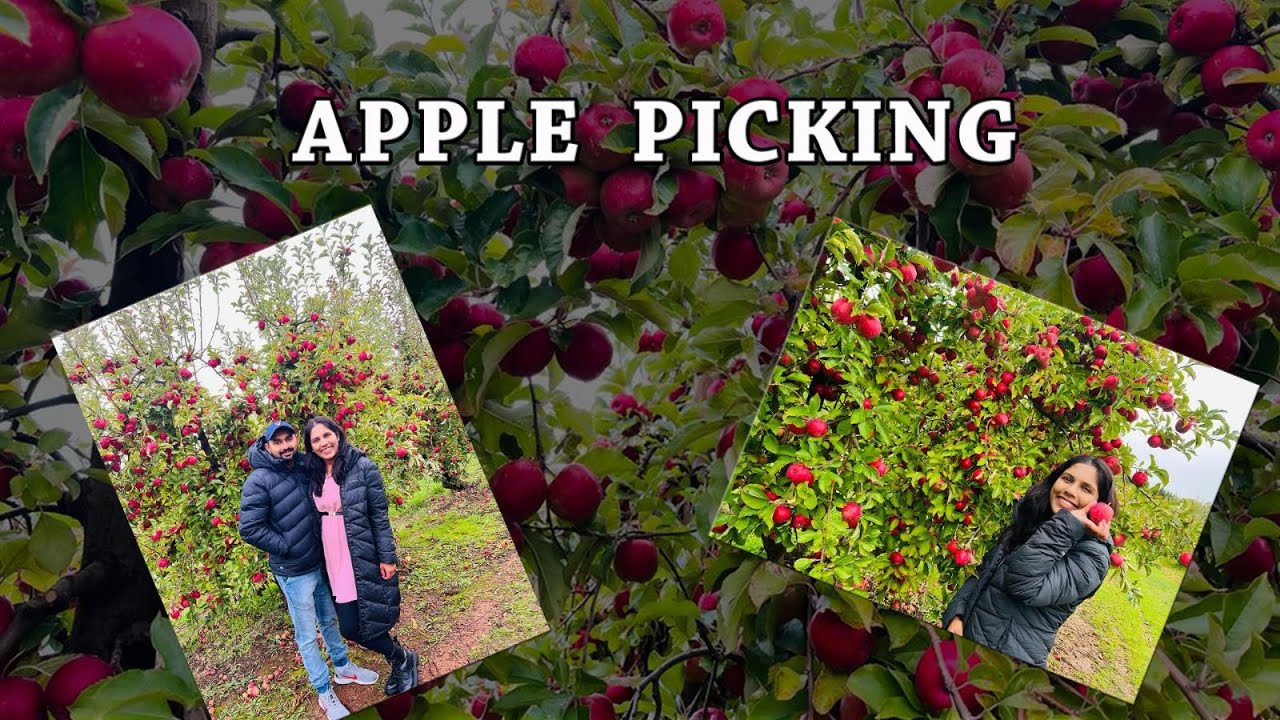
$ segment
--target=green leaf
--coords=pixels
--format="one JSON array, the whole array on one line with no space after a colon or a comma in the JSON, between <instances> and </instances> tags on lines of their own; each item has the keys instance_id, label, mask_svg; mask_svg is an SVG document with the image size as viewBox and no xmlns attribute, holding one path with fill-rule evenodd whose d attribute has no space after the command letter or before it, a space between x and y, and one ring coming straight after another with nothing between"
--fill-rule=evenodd
<instances>
[{"instance_id":1,"label":"green leaf","mask_svg":"<svg viewBox=\"0 0 1280 720\"><path fill-rule=\"evenodd\" d=\"M1245 211L1250 211L1267 185L1266 174L1258 164L1248 156L1241 154L1234 154L1220 160L1210 176L1210 180L1214 196L1229 209Z\"/></svg>"},{"instance_id":2,"label":"green leaf","mask_svg":"<svg viewBox=\"0 0 1280 720\"><path fill-rule=\"evenodd\" d=\"M1144 67L1157 57L1159 45L1156 41L1142 38L1132 35L1128 35L1116 41L1116 46L1120 51L1125 62L1132 67Z\"/></svg>"},{"instance_id":3,"label":"green leaf","mask_svg":"<svg viewBox=\"0 0 1280 720\"><path fill-rule=\"evenodd\" d=\"M1006 219L999 225L996 235L996 251L1005 266L1020 274L1025 274L1030 270L1039 238L1044 228L1044 220L1036 216L1025 213L1018 213Z\"/></svg>"},{"instance_id":4,"label":"green leaf","mask_svg":"<svg viewBox=\"0 0 1280 720\"><path fill-rule=\"evenodd\" d=\"M70 565L78 548L78 541L66 517L52 513L41 513L31 534L31 541L29 551L39 567L52 574L59 575L65 572Z\"/></svg>"},{"instance_id":5,"label":"green leaf","mask_svg":"<svg viewBox=\"0 0 1280 720\"><path fill-rule=\"evenodd\" d=\"M1071 104L1061 106L1047 112L1039 117L1036 122L1036 128L1059 126L1068 126L1089 129L1097 128L1105 130L1116 135L1123 135L1126 131L1126 124L1115 114L1098 106L1083 104Z\"/></svg>"},{"instance_id":6,"label":"green leaf","mask_svg":"<svg viewBox=\"0 0 1280 720\"><path fill-rule=\"evenodd\" d=\"M864 701L870 711L874 714L879 714L888 702L903 697L902 687L889 668L876 664L867 664L859 668L850 675L847 684L850 691Z\"/></svg>"},{"instance_id":7,"label":"green leaf","mask_svg":"<svg viewBox=\"0 0 1280 720\"><path fill-rule=\"evenodd\" d=\"M462 77L471 77L485 65L489 57L492 44L497 25L496 21L487 24L479 30L471 40L470 51L465 60L462 73Z\"/></svg>"},{"instance_id":8,"label":"green leaf","mask_svg":"<svg viewBox=\"0 0 1280 720\"><path fill-rule=\"evenodd\" d=\"M158 213L149 217L138 227L136 231L121 242L117 251L117 257L123 257L142 247L152 246L157 249L182 234L214 227L222 223L210 215L209 210L214 204L210 201L187 203L179 213Z\"/></svg>"},{"instance_id":9,"label":"green leaf","mask_svg":"<svg viewBox=\"0 0 1280 720\"><path fill-rule=\"evenodd\" d=\"M776 699L786 701L796 696L806 685L805 676L785 665L775 665L769 668L769 681L773 691L773 695Z\"/></svg>"},{"instance_id":10,"label":"green leaf","mask_svg":"<svg viewBox=\"0 0 1280 720\"><path fill-rule=\"evenodd\" d=\"M1186 258L1178 265L1178 275L1183 278L1217 278L1233 281L1239 280L1262 283L1272 287L1280 287L1280 251L1259 245L1243 243Z\"/></svg>"},{"instance_id":11,"label":"green leaf","mask_svg":"<svg viewBox=\"0 0 1280 720\"><path fill-rule=\"evenodd\" d=\"M622 49L624 37L620 26L615 16L614 11L607 0L585 0L578 4L578 9L587 25L592 29L591 36L608 51L616 51Z\"/></svg>"},{"instance_id":12,"label":"green leaf","mask_svg":"<svg viewBox=\"0 0 1280 720\"><path fill-rule=\"evenodd\" d=\"M127 717L133 720L171 720L173 712L169 705L170 700L184 707L190 707L200 702L200 694L192 691L179 676L164 670L129 670L106 679L85 690L71 707L71 720L110 720Z\"/></svg>"},{"instance_id":13,"label":"green leaf","mask_svg":"<svg viewBox=\"0 0 1280 720\"><path fill-rule=\"evenodd\" d=\"M1098 47L1097 41L1091 33L1082 28L1064 24L1062 25L1054 25L1042 28L1031 34L1027 41L1028 46L1044 42L1057 41L1086 45L1093 49Z\"/></svg>"},{"instance_id":14,"label":"green leaf","mask_svg":"<svg viewBox=\"0 0 1280 720\"><path fill-rule=\"evenodd\" d=\"M570 246L578 225L586 209L586 205L575 207L559 200L549 208L543 220L539 235L540 245L548 270L554 278L558 276L565 257L567 257Z\"/></svg>"},{"instance_id":15,"label":"green leaf","mask_svg":"<svg viewBox=\"0 0 1280 720\"><path fill-rule=\"evenodd\" d=\"M81 99L79 83L68 83L40 95L30 108L25 128L29 159L36 179L43 180L48 169L48 163L62 133L66 130L78 111Z\"/></svg>"},{"instance_id":16,"label":"green leaf","mask_svg":"<svg viewBox=\"0 0 1280 720\"><path fill-rule=\"evenodd\" d=\"M45 230L83 257L98 257L94 241L95 230L105 218L101 198L101 189L105 167L104 161L92 147L84 131L80 130L72 133L56 146L50 164L48 206L40 221Z\"/></svg>"},{"instance_id":17,"label":"green leaf","mask_svg":"<svg viewBox=\"0 0 1280 720\"><path fill-rule=\"evenodd\" d=\"M84 103L81 108L81 119L85 126L109 140L143 165L153 177L159 178L159 164L155 150L143 129L125 120L122 116L107 109L97 103Z\"/></svg>"},{"instance_id":18,"label":"green leaf","mask_svg":"<svg viewBox=\"0 0 1280 720\"><path fill-rule=\"evenodd\" d=\"M197 149L190 151L189 155L202 160L208 164L230 185L261 194L270 199L296 223L297 219L290 208L291 196L281 182L274 177L270 173L253 154L239 147L227 146L217 146L206 149Z\"/></svg>"},{"instance_id":19,"label":"green leaf","mask_svg":"<svg viewBox=\"0 0 1280 720\"><path fill-rule=\"evenodd\" d=\"M343 186L330 186L319 195L313 209L313 224L319 225L370 205L370 199L366 194Z\"/></svg>"},{"instance_id":20,"label":"green leaf","mask_svg":"<svg viewBox=\"0 0 1280 720\"><path fill-rule=\"evenodd\" d=\"M1147 274L1156 285L1162 285L1172 277L1180 257L1181 229L1167 220L1163 212L1153 211L1139 221L1135 239Z\"/></svg>"},{"instance_id":21,"label":"green leaf","mask_svg":"<svg viewBox=\"0 0 1280 720\"><path fill-rule=\"evenodd\" d=\"M11 36L24 45L30 45L30 29L24 13L9 0L0 0L0 34Z\"/></svg>"},{"instance_id":22,"label":"green leaf","mask_svg":"<svg viewBox=\"0 0 1280 720\"><path fill-rule=\"evenodd\" d=\"M37 442L38 449L47 454L55 451L61 448L68 440L71 436L70 432L63 430L50 429L44 431Z\"/></svg>"},{"instance_id":23,"label":"green leaf","mask_svg":"<svg viewBox=\"0 0 1280 720\"><path fill-rule=\"evenodd\" d=\"M211 127L215 130L210 142L214 144L225 138L245 136L261 136L270 126L270 118L266 115L274 109L274 101L267 100L245 107L224 118L220 115L226 112L226 108L205 108L195 114L192 118L193 123L199 126Z\"/></svg>"},{"instance_id":24,"label":"green leaf","mask_svg":"<svg viewBox=\"0 0 1280 720\"><path fill-rule=\"evenodd\" d=\"M468 44L461 38L455 35L441 34L429 38L422 48L423 52L430 54L465 54L468 48Z\"/></svg>"},{"instance_id":25,"label":"green leaf","mask_svg":"<svg viewBox=\"0 0 1280 720\"><path fill-rule=\"evenodd\" d=\"M1160 172L1147 168L1133 168L1119 174L1103 185L1097 192L1095 196L1095 207L1100 208L1109 208L1116 198L1126 193L1134 191L1144 191L1167 196L1176 195L1176 191L1165 181L1164 177Z\"/></svg>"},{"instance_id":26,"label":"green leaf","mask_svg":"<svg viewBox=\"0 0 1280 720\"><path fill-rule=\"evenodd\" d=\"M1136 289L1130 296L1124 307L1127 331L1131 333L1139 333L1151 325L1160 314L1162 309L1173 299L1172 292L1165 286L1156 285L1152 282L1140 279Z\"/></svg>"}]
</instances>

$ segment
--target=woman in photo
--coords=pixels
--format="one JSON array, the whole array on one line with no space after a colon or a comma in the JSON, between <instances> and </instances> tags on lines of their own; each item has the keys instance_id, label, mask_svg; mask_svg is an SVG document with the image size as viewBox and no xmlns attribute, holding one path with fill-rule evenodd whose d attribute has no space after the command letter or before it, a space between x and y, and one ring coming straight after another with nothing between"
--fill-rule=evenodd
<instances>
[{"instance_id":1,"label":"woman in photo","mask_svg":"<svg viewBox=\"0 0 1280 720\"><path fill-rule=\"evenodd\" d=\"M1016 507L1012 524L1000 534L994 547L986 554L974 577L968 578L943 612L942 624L947 630L1043 669L1058 630L1076 608L1099 589L1107 574L1113 542L1109 532L1110 520L1095 524L1086 514L1093 503L1102 502L1117 510L1113 476L1106 464L1091 455L1078 455L1067 460L1027 491Z\"/></svg>"},{"instance_id":2,"label":"woman in photo","mask_svg":"<svg viewBox=\"0 0 1280 720\"><path fill-rule=\"evenodd\" d=\"M328 417L315 417L306 424L304 434L308 452L307 472L315 507L321 516L321 537L330 587L333 592L341 634L345 639L384 655L391 668L385 691L388 696L405 692L418 685L418 656L389 635L400 618L400 596L397 572L397 559L383 480L377 466L363 452L348 443L343 429Z\"/></svg>"}]
</instances>

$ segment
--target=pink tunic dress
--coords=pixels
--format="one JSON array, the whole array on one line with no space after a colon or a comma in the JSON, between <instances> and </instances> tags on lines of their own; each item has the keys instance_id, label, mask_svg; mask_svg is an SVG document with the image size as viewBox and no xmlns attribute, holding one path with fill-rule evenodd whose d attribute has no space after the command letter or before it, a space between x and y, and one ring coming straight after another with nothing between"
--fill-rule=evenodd
<instances>
[{"instance_id":1,"label":"pink tunic dress","mask_svg":"<svg viewBox=\"0 0 1280 720\"><path fill-rule=\"evenodd\" d=\"M355 579L351 556L346 535L344 518L340 515L322 514L342 510L340 489L331 476L327 476L322 487L322 494L314 499L317 510L321 511L322 531L322 542L328 578L336 603L348 603L357 600Z\"/></svg>"}]
</instances>

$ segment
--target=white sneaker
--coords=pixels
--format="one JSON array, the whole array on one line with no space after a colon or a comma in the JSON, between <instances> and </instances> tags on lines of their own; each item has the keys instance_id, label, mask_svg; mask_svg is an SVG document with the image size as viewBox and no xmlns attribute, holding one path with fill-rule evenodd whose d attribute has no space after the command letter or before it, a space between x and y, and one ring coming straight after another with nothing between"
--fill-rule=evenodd
<instances>
[{"instance_id":1,"label":"white sneaker","mask_svg":"<svg viewBox=\"0 0 1280 720\"><path fill-rule=\"evenodd\" d=\"M362 685L371 685L376 683L379 677L378 673L374 671L360 667L353 662L349 662L348 664L340 668L335 668L334 683L341 685L356 683Z\"/></svg>"},{"instance_id":2,"label":"white sneaker","mask_svg":"<svg viewBox=\"0 0 1280 720\"><path fill-rule=\"evenodd\" d=\"M328 720L337 720L348 717L350 713L337 696L335 691L332 688L327 691L319 695L319 704L326 713Z\"/></svg>"}]
</instances>

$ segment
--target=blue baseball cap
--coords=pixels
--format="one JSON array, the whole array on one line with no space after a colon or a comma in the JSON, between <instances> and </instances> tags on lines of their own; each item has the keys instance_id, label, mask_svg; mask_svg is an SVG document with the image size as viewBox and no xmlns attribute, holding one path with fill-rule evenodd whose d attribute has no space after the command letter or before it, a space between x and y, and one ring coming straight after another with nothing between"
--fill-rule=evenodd
<instances>
[{"instance_id":1,"label":"blue baseball cap","mask_svg":"<svg viewBox=\"0 0 1280 720\"><path fill-rule=\"evenodd\" d=\"M269 441L280 429L286 429L296 434L296 430L290 423L283 421L274 421L268 425L262 436L263 441Z\"/></svg>"}]
</instances>

